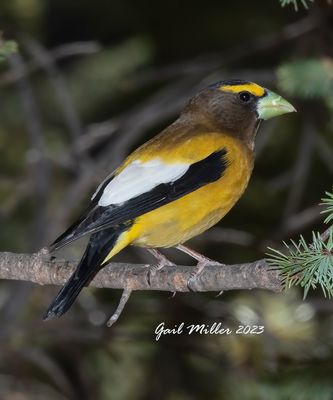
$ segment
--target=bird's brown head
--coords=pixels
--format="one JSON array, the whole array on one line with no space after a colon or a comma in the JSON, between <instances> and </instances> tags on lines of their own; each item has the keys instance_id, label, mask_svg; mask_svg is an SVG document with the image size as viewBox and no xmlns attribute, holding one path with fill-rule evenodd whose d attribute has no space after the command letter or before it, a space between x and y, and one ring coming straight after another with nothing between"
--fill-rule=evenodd
<instances>
[{"instance_id":1,"label":"bird's brown head","mask_svg":"<svg viewBox=\"0 0 333 400\"><path fill-rule=\"evenodd\" d=\"M184 117L189 118L196 124L236 136L245 141L252 146L260 120L267 119L290 112L296 111L294 107L280 96L273 92L255 83L242 80L229 80L216 83L204 89L192 98L182 114Z\"/></svg>"}]
</instances>

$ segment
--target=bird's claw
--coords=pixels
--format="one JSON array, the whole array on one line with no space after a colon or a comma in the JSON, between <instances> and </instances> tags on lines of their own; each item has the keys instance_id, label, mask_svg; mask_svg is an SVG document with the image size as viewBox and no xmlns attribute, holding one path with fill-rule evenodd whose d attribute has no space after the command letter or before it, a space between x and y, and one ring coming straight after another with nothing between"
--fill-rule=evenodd
<instances>
[{"instance_id":1,"label":"bird's claw","mask_svg":"<svg viewBox=\"0 0 333 400\"><path fill-rule=\"evenodd\" d=\"M157 264L149 266L148 274L147 278L149 286L151 285L151 278L155 276L157 271L159 271L165 267L168 266L177 266L174 263L166 259L162 261L164 262L158 262Z\"/></svg>"},{"instance_id":2,"label":"bird's claw","mask_svg":"<svg viewBox=\"0 0 333 400\"><path fill-rule=\"evenodd\" d=\"M189 278L187 282L187 287L189 291L194 292L196 291L194 287L198 277L202 272L203 270L207 265L212 266L224 266L226 265L215 261L208 258L205 258L198 262L198 263L191 273Z\"/></svg>"}]
</instances>

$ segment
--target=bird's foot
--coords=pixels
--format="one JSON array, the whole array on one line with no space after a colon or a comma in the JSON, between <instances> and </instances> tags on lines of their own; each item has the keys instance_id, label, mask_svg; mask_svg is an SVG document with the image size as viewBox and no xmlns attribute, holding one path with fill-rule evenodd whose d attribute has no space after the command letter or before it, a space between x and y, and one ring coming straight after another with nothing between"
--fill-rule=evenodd
<instances>
[{"instance_id":1,"label":"bird's foot","mask_svg":"<svg viewBox=\"0 0 333 400\"><path fill-rule=\"evenodd\" d=\"M195 288L195 284L199 275L200 275L203 270L207 265L214 266L223 266L225 265L218 262L208 258L202 256L202 259L198 261L198 262L195 268L193 269L187 282L187 286L190 292L191 291L196 291Z\"/></svg>"},{"instance_id":2,"label":"bird's foot","mask_svg":"<svg viewBox=\"0 0 333 400\"><path fill-rule=\"evenodd\" d=\"M148 276L148 282L150 286L151 280L151 279L156 273L156 272L160 270L166 266L174 266L176 265L172 262L165 256L157 250L155 249L147 249L155 258L157 260L157 264L154 265L149 267Z\"/></svg>"},{"instance_id":3,"label":"bird's foot","mask_svg":"<svg viewBox=\"0 0 333 400\"><path fill-rule=\"evenodd\" d=\"M195 283L198 277L205 267L205 266L209 265L213 266L215 265L220 266L224 266L224 264L218 262L207 257L206 257L199 253L183 245L178 245L177 248L178 249L183 252L189 255L193 258L197 260L198 262L196 266L191 273L189 280L188 278L187 286L190 292L191 291L195 291L194 286L195 288Z\"/></svg>"},{"instance_id":4,"label":"bird's foot","mask_svg":"<svg viewBox=\"0 0 333 400\"><path fill-rule=\"evenodd\" d=\"M52 255L51 255L48 248L45 247L41 249L36 253L37 258L38 257L40 257L41 260L45 262L51 262L56 258Z\"/></svg>"}]
</instances>

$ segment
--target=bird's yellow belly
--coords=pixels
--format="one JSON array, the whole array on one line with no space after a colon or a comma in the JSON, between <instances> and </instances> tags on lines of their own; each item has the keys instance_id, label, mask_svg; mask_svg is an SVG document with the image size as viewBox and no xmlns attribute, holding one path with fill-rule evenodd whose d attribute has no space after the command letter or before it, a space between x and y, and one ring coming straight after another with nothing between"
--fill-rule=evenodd
<instances>
[{"instance_id":1,"label":"bird's yellow belly","mask_svg":"<svg viewBox=\"0 0 333 400\"><path fill-rule=\"evenodd\" d=\"M213 226L231 209L238 200L244 191L248 183L252 170L252 160L247 157L239 157L238 160L234 160L227 168L222 178L215 182L205 186L175 201L141 216L136 221L129 235L133 237L132 244L141 247L171 247L184 242L201 233Z\"/></svg>"}]
</instances>

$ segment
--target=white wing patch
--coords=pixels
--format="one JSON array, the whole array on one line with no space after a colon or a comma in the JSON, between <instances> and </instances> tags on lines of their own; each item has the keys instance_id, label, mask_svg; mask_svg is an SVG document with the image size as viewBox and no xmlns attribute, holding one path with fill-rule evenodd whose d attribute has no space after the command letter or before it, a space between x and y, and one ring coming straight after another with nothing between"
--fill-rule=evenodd
<instances>
[{"instance_id":1,"label":"white wing patch","mask_svg":"<svg viewBox=\"0 0 333 400\"><path fill-rule=\"evenodd\" d=\"M106 186L98 203L101 206L106 206L120 204L130 199L138 196L151 190L160 184L173 182L185 174L191 164L180 163L174 164L166 164L158 159L153 159L153 160L143 163L139 160L134 161L126 167L126 168L113 178L111 182Z\"/></svg>"}]
</instances>

